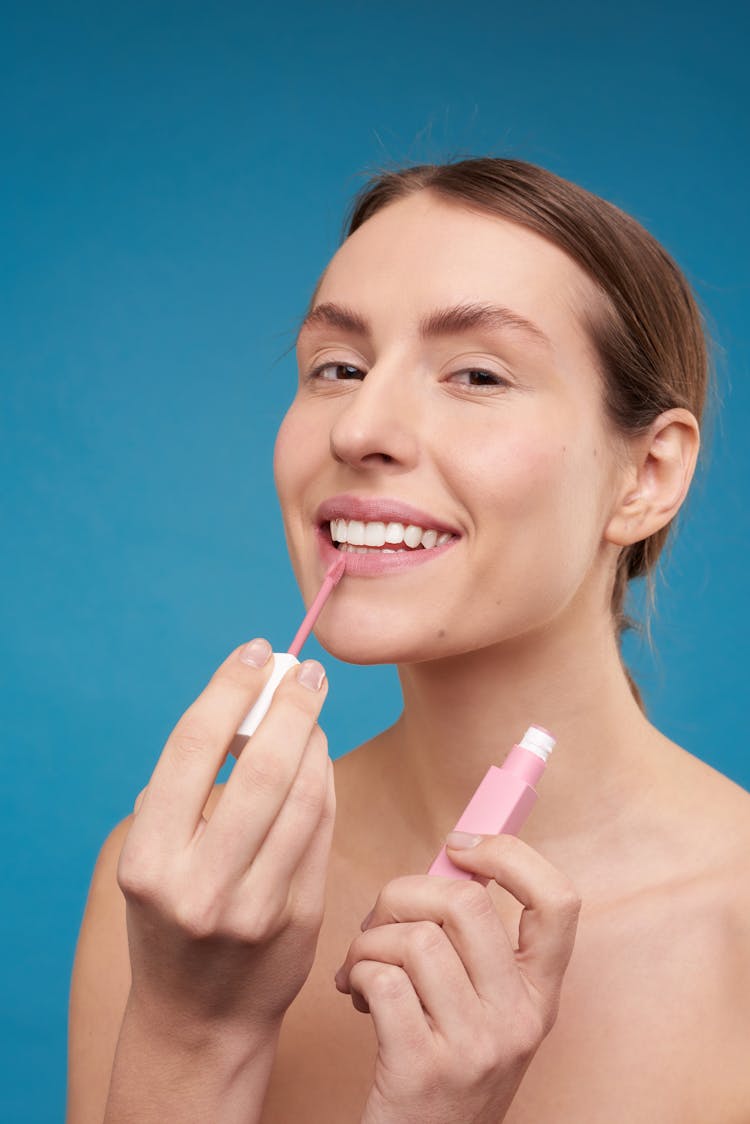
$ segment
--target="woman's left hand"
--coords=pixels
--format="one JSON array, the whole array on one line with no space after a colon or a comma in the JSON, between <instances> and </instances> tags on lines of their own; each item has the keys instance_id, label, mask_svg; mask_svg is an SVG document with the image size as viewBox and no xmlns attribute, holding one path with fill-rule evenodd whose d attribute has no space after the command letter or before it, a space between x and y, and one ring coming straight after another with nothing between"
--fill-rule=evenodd
<instances>
[{"instance_id":1,"label":"woman's left hand","mask_svg":"<svg viewBox=\"0 0 750 1124\"><path fill-rule=\"evenodd\" d=\"M490 835L471 849L447 848L450 859L457 866L495 881L523 904L516 950L483 883L428 875L402 876L388 883L378 897L367 930L354 939L335 981L339 990L351 993L356 1010L371 1014L378 1043L374 1078L360 1124L496 1124L503 1120L530 1063L556 1019L563 976L572 953L581 901L569 879L526 843L511 835Z\"/></svg>"}]
</instances>

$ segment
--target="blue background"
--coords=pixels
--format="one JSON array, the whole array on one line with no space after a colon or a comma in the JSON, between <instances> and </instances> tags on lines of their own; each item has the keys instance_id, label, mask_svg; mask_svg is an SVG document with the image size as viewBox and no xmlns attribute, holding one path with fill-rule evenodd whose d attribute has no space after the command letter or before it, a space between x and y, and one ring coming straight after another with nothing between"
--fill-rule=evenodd
<instances>
[{"instance_id":1,"label":"blue background","mask_svg":"<svg viewBox=\"0 0 750 1124\"><path fill-rule=\"evenodd\" d=\"M382 160L414 163L488 154L531 160L600 194L636 216L680 262L710 318L718 344L720 409L664 568L653 630L657 659L631 634L624 649L660 730L745 786L750 773L743 737L748 615L746 587L748 444L748 103L745 16L739 3L509 4L476 0L462 12L437 1L329 4L126 3L4 6L0 28L0 223L4 285L0 313L2 516L0 655L3 690L3 1004L1 1119L48 1122L63 1116L69 975L92 868L105 835L130 810L175 722L232 647L257 634L286 649L304 610L285 550L272 476L274 433L294 393L296 370L290 343L315 281L335 250L349 198ZM332 683L322 719L335 757L395 720L401 702L394 668L347 667L323 653L313 638L304 654L322 656ZM641 613L642 585L631 605Z\"/></svg>"}]
</instances>

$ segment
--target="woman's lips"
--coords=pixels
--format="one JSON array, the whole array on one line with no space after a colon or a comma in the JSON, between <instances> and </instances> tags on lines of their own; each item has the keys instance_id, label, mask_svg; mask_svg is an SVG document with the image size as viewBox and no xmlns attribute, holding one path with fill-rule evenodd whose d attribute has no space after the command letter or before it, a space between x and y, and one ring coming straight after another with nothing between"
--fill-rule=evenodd
<instances>
[{"instance_id":1,"label":"woman's lips","mask_svg":"<svg viewBox=\"0 0 750 1124\"><path fill-rule=\"evenodd\" d=\"M393 553L385 553L380 549L365 553L341 551L333 545L327 523L315 526L320 556L325 565L329 566L332 561L342 557L346 559L345 576L374 576L397 573L419 566L439 557L453 546L459 539L458 535L442 545L427 549L422 547L397 550Z\"/></svg>"}]
</instances>

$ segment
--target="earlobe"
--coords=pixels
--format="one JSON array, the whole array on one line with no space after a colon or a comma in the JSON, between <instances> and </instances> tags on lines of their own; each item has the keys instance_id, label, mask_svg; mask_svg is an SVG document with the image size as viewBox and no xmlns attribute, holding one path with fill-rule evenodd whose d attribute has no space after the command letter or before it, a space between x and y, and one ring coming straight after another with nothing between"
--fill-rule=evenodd
<instances>
[{"instance_id":1,"label":"earlobe","mask_svg":"<svg viewBox=\"0 0 750 1124\"><path fill-rule=\"evenodd\" d=\"M700 434L697 421L691 412L682 408L676 408L660 415L652 425L648 433L635 440L631 446L631 463L627 487L604 533L605 540L619 546L626 546L644 540L657 532L676 516L690 487L700 445Z\"/></svg>"}]
</instances>

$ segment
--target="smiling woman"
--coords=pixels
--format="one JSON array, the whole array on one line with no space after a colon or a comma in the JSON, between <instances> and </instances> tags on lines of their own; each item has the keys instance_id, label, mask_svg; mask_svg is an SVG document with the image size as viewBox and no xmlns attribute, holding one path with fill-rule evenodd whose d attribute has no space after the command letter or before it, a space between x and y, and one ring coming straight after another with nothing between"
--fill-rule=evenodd
<instances>
[{"instance_id":1,"label":"smiling woman","mask_svg":"<svg viewBox=\"0 0 750 1124\"><path fill-rule=\"evenodd\" d=\"M81 933L71 992L70 1120L171 1119L362 1124L599 1124L742 1124L750 1115L746 1045L750 1028L749 824L747 793L656 730L620 653L628 581L645 575L653 599L655 567L693 480L711 380L703 318L680 268L644 228L614 205L541 168L516 160L481 158L383 172L353 202L340 245L316 286L296 338L300 383L275 440L274 472L289 553L305 602L310 605L332 560L346 558L345 573L316 622L316 637L331 655L356 664L396 664L405 702L398 721L335 762L335 791L318 718L326 688L320 667L284 681L225 786L213 785L237 726L271 673L256 640L245 659L233 652L172 733L134 815L117 826L102 848ZM542 723L557 739L533 813L518 835L488 835L449 856L472 880L424 874L489 765L499 764L530 723Z\"/></svg>"}]
</instances>

